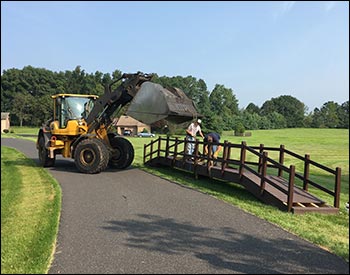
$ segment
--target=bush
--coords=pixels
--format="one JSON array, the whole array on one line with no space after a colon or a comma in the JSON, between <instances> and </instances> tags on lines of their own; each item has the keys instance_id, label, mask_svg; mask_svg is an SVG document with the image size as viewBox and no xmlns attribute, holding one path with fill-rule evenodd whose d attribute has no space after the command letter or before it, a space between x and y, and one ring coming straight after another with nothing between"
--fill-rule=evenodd
<instances>
[{"instance_id":1,"label":"bush","mask_svg":"<svg viewBox=\"0 0 350 275\"><path fill-rule=\"evenodd\" d=\"M243 134L245 132L245 128L243 124L240 122L239 122L235 125L234 130L235 135L239 134Z\"/></svg>"}]
</instances>

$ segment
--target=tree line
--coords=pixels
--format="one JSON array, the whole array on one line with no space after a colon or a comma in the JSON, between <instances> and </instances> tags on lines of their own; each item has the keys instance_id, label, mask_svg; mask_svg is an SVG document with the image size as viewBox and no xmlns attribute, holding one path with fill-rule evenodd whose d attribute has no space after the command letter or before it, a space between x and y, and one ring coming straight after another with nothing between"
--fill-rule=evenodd
<instances>
[{"instance_id":1,"label":"tree line","mask_svg":"<svg viewBox=\"0 0 350 275\"><path fill-rule=\"evenodd\" d=\"M182 89L194 102L199 113L203 115L203 131L215 131L221 133L222 131L233 130L240 132L247 130L289 128L303 127L310 128L349 128L349 101L339 104L333 101L326 102L321 106L308 113L305 104L293 96L287 95L282 95L276 98L272 98L264 102L261 107L251 103L241 110L238 106L238 100L232 89L217 83L212 91L208 91L207 85L203 79L198 79L192 76L182 76L168 77L155 74L152 81L166 87L176 87ZM22 69L14 68L2 71L1 80L1 112L11 112L11 125L28 126L39 126L52 116L53 108L51 96L58 93L83 94L90 94L103 95L104 87L114 80L119 78L123 73L119 70L115 70L112 74L99 72L87 73L78 65L73 71L55 72L42 68L37 68L30 66L26 66ZM153 127L159 130L163 125L156 123Z\"/></svg>"}]
</instances>

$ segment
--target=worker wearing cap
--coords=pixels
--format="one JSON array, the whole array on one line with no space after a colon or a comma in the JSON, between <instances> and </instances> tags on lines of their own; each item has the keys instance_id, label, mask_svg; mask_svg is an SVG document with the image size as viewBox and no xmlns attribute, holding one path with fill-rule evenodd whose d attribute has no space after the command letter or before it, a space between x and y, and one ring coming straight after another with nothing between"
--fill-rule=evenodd
<instances>
[{"instance_id":1,"label":"worker wearing cap","mask_svg":"<svg viewBox=\"0 0 350 275\"><path fill-rule=\"evenodd\" d=\"M202 122L201 119L197 119L196 121L191 123L188 127L186 131L186 140L191 142L189 142L187 143L186 152L187 154L192 155L195 147L194 141L197 134L198 132L203 139L204 137L204 136L201 130L201 126L200 126Z\"/></svg>"}]
</instances>

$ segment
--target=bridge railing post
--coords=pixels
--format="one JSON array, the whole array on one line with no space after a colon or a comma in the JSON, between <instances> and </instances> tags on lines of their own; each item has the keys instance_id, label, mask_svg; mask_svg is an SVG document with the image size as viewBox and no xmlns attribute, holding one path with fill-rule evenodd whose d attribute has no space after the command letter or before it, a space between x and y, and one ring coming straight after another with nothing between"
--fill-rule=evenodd
<instances>
[{"instance_id":1,"label":"bridge railing post","mask_svg":"<svg viewBox=\"0 0 350 275\"><path fill-rule=\"evenodd\" d=\"M150 161L152 161L153 157L153 152L154 154L153 149L153 142L151 142L150 147Z\"/></svg>"},{"instance_id":2,"label":"bridge railing post","mask_svg":"<svg viewBox=\"0 0 350 275\"><path fill-rule=\"evenodd\" d=\"M157 158L159 159L160 158L161 144L161 137L159 137L158 140L158 147Z\"/></svg>"},{"instance_id":3,"label":"bridge railing post","mask_svg":"<svg viewBox=\"0 0 350 275\"><path fill-rule=\"evenodd\" d=\"M339 167L336 168L335 183L335 190L334 203L334 207L339 208L340 202L340 195L341 177L341 168Z\"/></svg>"},{"instance_id":4,"label":"bridge railing post","mask_svg":"<svg viewBox=\"0 0 350 275\"><path fill-rule=\"evenodd\" d=\"M195 144L195 148L194 152L195 160L199 160L196 158L198 158L199 154L199 141L200 140L196 139Z\"/></svg>"},{"instance_id":5,"label":"bridge railing post","mask_svg":"<svg viewBox=\"0 0 350 275\"><path fill-rule=\"evenodd\" d=\"M223 157L222 163L221 166L221 173L224 174L224 171L227 166L228 149L228 142L226 139L224 142Z\"/></svg>"},{"instance_id":6,"label":"bridge railing post","mask_svg":"<svg viewBox=\"0 0 350 275\"><path fill-rule=\"evenodd\" d=\"M169 146L170 138L171 137L167 136L166 143L166 149L165 156L166 158L169 157Z\"/></svg>"},{"instance_id":7,"label":"bridge railing post","mask_svg":"<svg viewBox=\"0 0 350 275\"><path fill-rule=\"evenodd\" d=\"M304 163L304 167L303 184L303 190L308 191L309 174L310 162L310 156L311 155L307 154L306 153Z\"/></svg>"},{"instance_id":8,"label":"bridge railing post","mask_svg":"<svg viewBox=\"0 0 350 275\"><path fill-rule=\"evenodd\" d=\"M266 180L265 182L267 171L267 162L268 152L263 152L262 161L262 167L260 177L260 195L262 195L264 190L265 190Z\"/></svg>"},{"instance_id":9,"label":"bridge railing post","mask_svg":"<svg viewBox=\"0 0 350 275\"><path fill-rule=\"evenodd\" d=\"M183 160L184 162L187 157L188 159L187 153L187 149L189 145L190 140L189 142L185 136L184 141L184 149L183 153L184 152L183 156Z\"/></svg>"},{"instance_id":10,"label":"bridge railing post","mask_svg":"<svg viewBox=\"0 0 350 275\"><path fill-rule=\"evenodd\" d=\"M242 177L244 172L244 168L246 156L246 142L244 141L242 141L241 146L240 160L239 175L241 179Z\"/></svg>"},{"instance_id":11,"label":"bridge railing post","mask_svg":"<svg viewBox=\"0 0 350 275\"><path fill-rule=\"evenodd\" d=\"M199 149L199 142L197 138L195 143L194 158L194 164L193 171L196 179L198 179L197 168L198 163Z\"/></svg>"},{"instance_id":12,"label":"bridge railing post","mask_svg":"<svg viewBox=\"0 0 350 275\"><path fill-rule=\"evenodd\" d=\"M264 144L260 144L259 149L260 156L259 157L258 169L258 173L261 173L262 165L262 161L264 149Z\"/></svg>"},{"instance_id":13,"label":"bridge railing post","mask_svg":"<svg viewBox=\"0 0 350 275\"><path fill-rule=\"evenodd\" d=\"M279 162L282 166L284 163L284 159L285 147L284 145L280 145L279 156ZM278 176L281 177L282 177L283 173L283 171L281 167L279 167L278 170Z\"/></svg>"},{"instance_id":14,"label":"bridge railing post","mask_svg":"<svg viewBox=\"0 0 350 275\"><path fill-rule=\"evenodd\" d=\"M295 167L294 165L290 165L289 182L288 187L288 191L287 202L288 212L291 212L293 205L294 186L295 174Z\"/></svg>"},{"instance_id":15,"label":"bridge railing post","mask_svg":"<svg viewBox=\"0 0 350 275\"><path fill-rule=\"evenodd\" d=\"M178 148L178 137L176 137L175 140L174 155L174 157L173 157L171 166L174 167L176 159L178 152L177 154Z\"/></svg>"}]
</instances>

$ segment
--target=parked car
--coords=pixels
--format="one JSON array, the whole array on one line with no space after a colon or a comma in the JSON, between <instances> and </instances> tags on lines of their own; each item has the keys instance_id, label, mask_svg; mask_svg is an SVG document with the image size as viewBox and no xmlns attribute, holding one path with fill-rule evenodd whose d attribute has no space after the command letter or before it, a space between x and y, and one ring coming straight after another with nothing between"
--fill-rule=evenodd
<instances>
[{"instance_id":1,"label":"parked car","mask_svg":"<svg viewBox=\"0 0 350 275\"><path fill-rule=\"evenodd\" d=\"M139 137L155 137L155 134L151 133L149 133L141 132L136 135Z\"/></svg>"},{"instance_id":2,"label":"parked car","mask_svg":"<svg viewBox=\"0 0 350 275\"><path fill-rule=\"evenodd\" d=\"M131 136L132 133L131 130L124 130L123 135L126 136Z\"/></svg>"}]
</instances>

